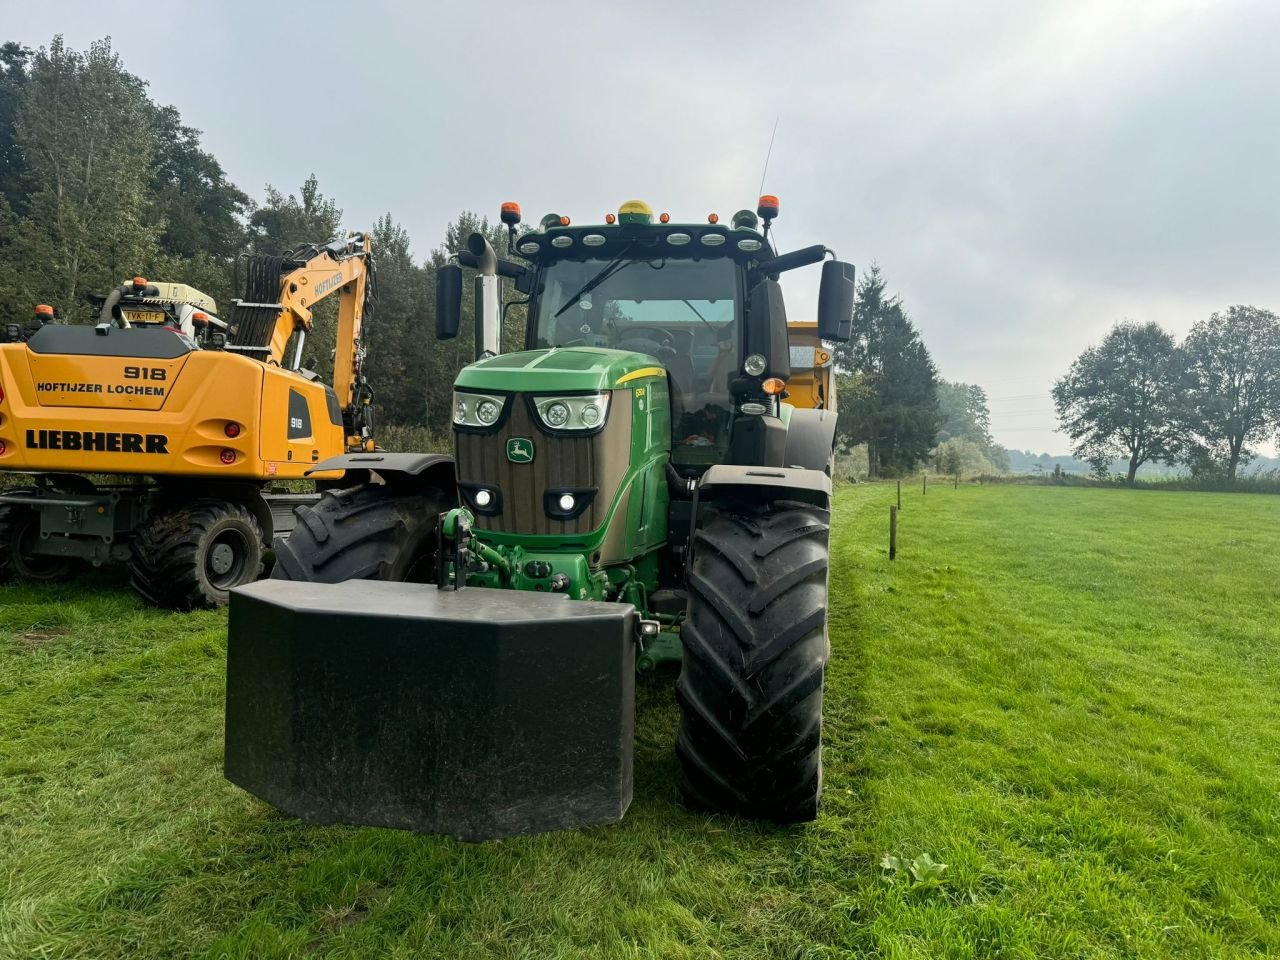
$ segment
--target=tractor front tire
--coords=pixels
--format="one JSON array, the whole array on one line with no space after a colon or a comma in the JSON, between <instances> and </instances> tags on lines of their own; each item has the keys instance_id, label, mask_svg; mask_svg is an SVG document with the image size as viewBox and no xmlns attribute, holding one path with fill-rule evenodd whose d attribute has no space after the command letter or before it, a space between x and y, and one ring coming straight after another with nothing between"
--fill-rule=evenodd
<instances>
[{"instance_id":1,"label":"tractor front tire","mask_svg":"<svg viewBox=\"0 0 1280 960\"><path fill-rule=\"evenodd\" d=\"M676 747L681 770L679 790L683 804L692 809L788 823L811 821L816 818L821 790L821 733L823 678L830 647L826 633L829 555L829 510L801 502L777 501L768 503L716 504L709 507L693 539L687 615L682 627L682 668L676 690L682 717Z\"/></svg>"},{"instance_id":2,"label":"tractor front tire","mask_svg":"<svg viewBox=\"0 0 1280 960\"><path fill-rule=\"evenodd\" d=\"M72 559L53 556L43 556L32 553L32 547L39 536L39 517L36 511L20 505L0 504L0 584L14 581L47 582L59 580L72 574L76 565ZM21 490L14 493L35 493L29 490Z\"/></svg>"},{"instance_id":3,"label":"tractor front tire","mask_svg":"<svg viewBox=\"0 0 1280 960\"><path fill-rule=\"evenodd\" d=\"M438 517L450 504L445 492L432 489L407 490L385 485L365 484L344 489L324 491L316 504L297 508L297 523L287 540L276 540L276 563L272 573L274 579L329 583L360 579L426 583L435 580Z\"/></svg>"},{"instance_id":4,"label":"tractor front tire","mask_svg":"<svg viewBox=\"0 0 1280 960\"><path fill-rule=\"evenodd\" d=\"M263 531L245 504L208 499L185 505L163 505L154 510L132 539L129 567L131 585L143 598L162 608L181 610L218 607L226 603L231 589L262 577L265 549Z\"/></svg>"}]
</instances>

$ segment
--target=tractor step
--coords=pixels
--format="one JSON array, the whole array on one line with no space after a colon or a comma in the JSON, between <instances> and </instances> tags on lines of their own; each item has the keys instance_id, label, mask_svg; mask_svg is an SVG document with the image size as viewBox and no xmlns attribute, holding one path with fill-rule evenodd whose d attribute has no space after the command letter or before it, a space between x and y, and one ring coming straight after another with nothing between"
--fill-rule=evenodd
<instances>
[{"instance_id":1,"label":"tractor step","mask_svg":"<svg viewBox=\"0 0 1280 960\"><path fill-rule=\"evenodd\" d=\"M309 822L397 827L473 841L618 821L631 803L634 711L634 607L625 604L573 602L561 595L476 588L442 592L433 586L374 581L329 584L268 580L241 587L231 594L228 642L225 768L227 778L275 807Z\"/></svg>"}]
</instances>

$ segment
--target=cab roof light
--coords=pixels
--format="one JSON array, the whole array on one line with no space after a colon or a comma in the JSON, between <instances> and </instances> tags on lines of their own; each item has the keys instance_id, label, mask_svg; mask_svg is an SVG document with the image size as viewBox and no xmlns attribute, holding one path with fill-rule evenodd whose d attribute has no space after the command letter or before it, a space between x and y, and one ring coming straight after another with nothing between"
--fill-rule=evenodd
<instances>
[{"instance_id":1,"label":"cab roof light","mask_svg":"<svg viewBox=\"0 0 1280 960\"><path fill-rule=\"evenodd\" d=\"M665 224L670 222L670 214L666 212L660 213L659 219L661 223Z\"/></svg>"},{"instance_id":2,"label":"cab roof light","mask_svg":"<svg viewBox=\"0 0 1280 960\"><path fill-rule=\"evenodd\" d=\"M777 217L779 213L779 201L777 197L772 195L762 195L759 199L757 211L760 217L767 222Z\"/></svg>"},{"instance_id":3,"label":"cab roof light","mask_svg":"<svg viewBox=\"0 0 1280 960\"><path fill-rule=\"evenodd\" d=\"M509 226L514 226L520 224L522 215L520 205L516 202L509 201L501 204L500 215L501 222Z\"/></svg>"},{"instance_id":4,"label":"cab roof light","mask_svg":"<svg viewBox=\"0 0 1280 960\"><path fill-rule=\"evenodd\" d=\"M719 220L718 214L713 212L709 214L707 219L709 224L717 224Z\"/></svg>"},{"instance_id":5,"label":"cab roof light","mask_svg":"<svg viewBox=\"0 0 1280 960\"><path fill-rule=\"evenodd\" d=\"M651 224L653 219L653 212L651 207L643 201L637 200L630 200L621 205L618 212L618 222L625 224Z\"/></svg>"},{"instance_id":6,"label":"cab roof light","mask_svg":"<svg viewBox=\"0 0 1280 960\"><path fill-rule=\"evenodd\" d=\"M540 229L544 230L561 225L560 223L561 219L560 215L552 213L543 217L540 222Z\"/></svg>"},{"instance_id":7,"label":"cab roof light","mask_svg":"<svg viewBox=\"0 0 1280 960\"><path fill-rule=\"evenodd\" d=\"M559 219L559 225L564 226L569 226L571 222L569 216L561 216Z\"/></svg>"},{"instance_id":8,"label":"cab roof light","mask_svg":"<svg viewBox=\"0 0 1280 960\"><path fill-rule=\"evenodd\" d=\"M54 316L54 308L48 304L36 304L34 313L38 316Z\"/></svg>"},{"instance_id":9,"label":"cab roof light","mask_svg":"<svg viewBox=\"0 0 1280 960\"><path fill-rule=\"evenodd\" d=\"M748 229L755 230L758 226L758 216L750 210L744 209L735 213L731 219L732 227L736 229Z\"/></svg>"},{"instance_id":10,"label":"cab roof light","mask_svg":"<svg viewBox=\"0 0 1280 960\"><path fill-rule=\"evenodd\" d=\"M132 285L136 288L141 288L146 286L147 282L146 278L139 276L135 276L132 280Z\"/></svg>"},{"instance_id":11,"label":"cab roof light","mask_svg":"<svg viewBox=\"0 0 1280 960\"><path fill-rule=\"evenodd\" d=\"M605 216L605 220L606 224L612 225L616 223L616 218L615 214L611 213L607 213Z\"/></svg>"}]
</instances>

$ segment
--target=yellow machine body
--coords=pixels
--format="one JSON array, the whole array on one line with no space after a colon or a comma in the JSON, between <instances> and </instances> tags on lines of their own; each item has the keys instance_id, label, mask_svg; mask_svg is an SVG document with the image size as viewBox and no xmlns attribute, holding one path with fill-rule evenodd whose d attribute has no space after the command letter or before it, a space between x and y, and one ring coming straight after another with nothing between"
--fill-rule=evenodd
<instances>
[{"instance_id":1,"label":"yellow machine body","mask_svg":"<svg viewBox=\"0 0 1280 960\"><path fill-rule=\"evenodd\" d=\"M245 299L234 301L230 323L214 315L214 300L188 285L134 278L98 299L94 326L56 323L48 307L38 307L31 325L6 324L0 332L0 472L31 474L31 485L0 488L0 579L53 580L86 564L126 563L134 590L158 606L180 609L224 604L233 588L261 577L270 545L293 530L293 508L316 495L272 488L272 480L339 478L341 470L307 474L317 463L354 451L373 451L371 391L363 376L362 326L373 300L371 240L363 233L320 245L303 244L279 256L248 257ZM301 362L316 303L336 299L338 320L332 388Z\"/></svg>"},{"instance_id":2,"label":"yellow machine body","mask_svg":"<svg viewBox=\"0 0 1280 960\"><path fill-rule=\"evenodd\" d=\"M36 353L26 343L0 344L0 471L125 474L259 481L300 477L317 462L347 451L347 442L336 394L299 374L224 351L194 350L172 359Z\"/></svg>"},{"instance_id":3,"label":"yellow machine body","mask_svg":"<svg viewBox=\"0 0 1280 960\"><path fill-rule=\"evenodd\" d=\"M787 383L787 402L797 408L836 410L836 394L832 383L833 360L831 351L818 337L817 322L790 322L788 325L791 373Z\"/></svg>"}]
</instances>

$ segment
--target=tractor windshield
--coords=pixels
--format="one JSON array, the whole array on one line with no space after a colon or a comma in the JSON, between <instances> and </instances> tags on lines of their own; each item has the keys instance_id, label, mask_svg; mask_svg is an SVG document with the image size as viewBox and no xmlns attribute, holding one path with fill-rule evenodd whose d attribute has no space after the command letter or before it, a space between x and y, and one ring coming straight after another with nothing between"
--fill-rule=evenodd
<instances>
[{"instance_id":1,"label":"tractor windshield","mask_svg":"<svg viewBox=\"0 0 1280 960\"><path fill-rule=\"evenodd\" d=\"M555 261L543 269L532 347L539 348L589 346L635 351L653 356L669 371L672 390L673 459L682 463L712 463L722 456L727 445L730 402L728 384L738 367L739 292L736 262L729 258L704 259L626 257Z\"/></svg>"}]
</instances>

